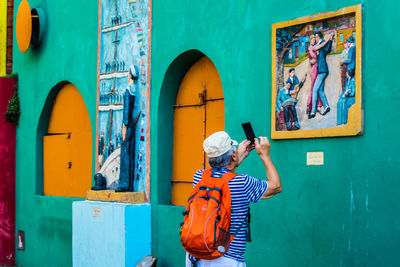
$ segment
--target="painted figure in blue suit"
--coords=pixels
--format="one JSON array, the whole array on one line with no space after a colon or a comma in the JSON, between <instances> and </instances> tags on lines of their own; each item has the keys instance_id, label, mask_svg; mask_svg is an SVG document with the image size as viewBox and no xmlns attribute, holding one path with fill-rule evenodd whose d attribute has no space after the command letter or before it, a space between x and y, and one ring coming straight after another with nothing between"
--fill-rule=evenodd
<instances>
[{"instance_id":1,"label":"painted figure in blue suit","mask_svg":"<svg viewBox=\"0 0 400 267\"><path fill-rule=\"evenodd\" d=\"M347 70L355 70L355 62L356 50L354 42L354 39L351 35L347 40L348 44L349 42L349 47L348 56L346 60L344 60L344 64L348 65L347 66Z\"/></svg>"},{"instance_id":2,"label":"painted figure in blue suit","mask_svg":"<svg viewBox=\"0 0 400 267\"><path fill-rule=\"evenodd\" d=\"M293 90L295 86L295 85L299 84L299 81L297 75L295 74L295 70L294 68L290 68L289 71L289 76L286 82L290 81L292 84L290 90Z\"/></svg>"},{"instance_id":3,"label":"painted figure in blue suit","mask_svg":"<svg viewBox=\"0 0 400 267\"><path fill-rule=\"evenodd\" d=\"M324 115L330 111L330 108L326 96L324 92L325 80L329 72L328 66L326 60L327 54L331 51L333 35L329 37L328 43L324 47L319 50L318 59L317 57L318 63L318 73L314 85L313 89L312 104L312 109L309 115L309 119L315 117L316 112L317 108L317 101L319 96L321 100L325 110L321 113ZM324 42L322 32L316 32L315 36L318 46Z\"/></svg>"},{"instance_id":4,"label":"painted figure in blue suit","mask_svg":"<svg viewBox=\"0 0 400 267\"><path fill-rule=\"evenodd\" d=\"M348 111L353 104L354 106L355 100L355 87L354 70L351 70L347 72L347 77L346 82L345 89L341 94L338 101L337 106L337 125L339 125L346 124L348 119Z\"/></svg>"},{"instance_id":5,"label":"painted figure in blue suit","mask_svg":"<svg viewBox=\"0 0 400 267\"><path fill-rule=\"evenodd\" d=\"M304 83L306 79L307 73L305 76L300 83L299 80L296 74L295 73L295 68L290 68L289 71L289 76L286 82L290 81L292 85L290 89L291 90L293 91L295 89L296 85L299 85L298 88L299 86L298 90L300 90L304 84Z\"/></svg>"},{"instance_id":6,"label":"painted figure in blue suit","mask_svg":"<svg viewBox=\"0 0 400 267\"><path fill-rule=\"evenodd\" d=\"M290 79L289 78L286 82L285 87L284 87L279 91L276 103L276 111L279 115L280 112L284 112L285 123L288 131L293 129L290 122L290 113L292 113L293 119L293 123L295 128L300 129L300 125L298 122L297 114L295 105L297 104L297 99L292 97L291 94L295 93L297 93L290 89L293 85Z\"/></svg>"},{"instance_id":7,"label":"painted figure in blue suit","mask_svg":"<svg viewBox=\"0 0 400 267\"><path fill-rule=\"evenodd\" d=\"M135 99L138 92L138 78L139 70L137 66L131 66L128 75L128 80L129 84L124 93L123 98L123 116L122 137L122 141L120 157L120 170L118 187L115 191L119 192L134 191L133 184L134 180L135 160L135 127L140 114L140 110L136 103Z\"/></svg>"}]
</instances>

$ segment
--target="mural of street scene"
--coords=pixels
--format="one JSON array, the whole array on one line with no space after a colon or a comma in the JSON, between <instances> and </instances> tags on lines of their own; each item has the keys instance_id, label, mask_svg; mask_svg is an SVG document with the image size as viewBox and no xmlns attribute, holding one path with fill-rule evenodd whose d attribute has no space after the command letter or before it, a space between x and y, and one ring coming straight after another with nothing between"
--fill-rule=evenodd
<instances>
[{"instance_id":1,"label":"mural of street scene","mask_svg":"<svg viewBox=\"0 0 400 267\"><path fill-rule=\"evenodd\" d=\"M98 102L98 128L97 137L98 145L97 170L106 178L107 188L116 190L144 192L146 188L146 145L148 93L147 80L148 55L149 51L148 40L148 15L149 9L148 0L101 0L101 34L100 63Z\"/></svg>"},{"instance_id":2,"label":"mural of street scene","mask_svg":"<svg viewBox=\"0 0 400 267\"><path fill-rule=\"evenodd\" d=\"M322 20L276 29L276 95L275 110L276 114L275 127L276 131L290 131L307 130L340 127L348 123L348 112L355 102L356 29L355 13L352 13Z\"/></svg>"}]
</instances>

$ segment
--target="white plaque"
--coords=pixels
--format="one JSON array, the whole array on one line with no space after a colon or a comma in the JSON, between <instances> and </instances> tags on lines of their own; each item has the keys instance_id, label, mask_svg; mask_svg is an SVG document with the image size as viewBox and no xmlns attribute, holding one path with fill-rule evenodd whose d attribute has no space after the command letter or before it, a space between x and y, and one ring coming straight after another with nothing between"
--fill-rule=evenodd
<instances>
[{"instance_id":1,"label":"white plaque","mask_svg":"<svg viewBox=\"0 0 400 267\"><path fill-rule=\"evenodd\" d=\"M101 208L97 207L93 208L93 217L101 217Z\"/></svg>"},{"instance_id":2,"label":"white plaque","mask_svg":"<svg viewBox=\"0 0 400 267\"><path fill-rule=\"evenodd\" d=\"M324 152L307 152L307 165L324 165Z\"/></svg>"}]
</instances>

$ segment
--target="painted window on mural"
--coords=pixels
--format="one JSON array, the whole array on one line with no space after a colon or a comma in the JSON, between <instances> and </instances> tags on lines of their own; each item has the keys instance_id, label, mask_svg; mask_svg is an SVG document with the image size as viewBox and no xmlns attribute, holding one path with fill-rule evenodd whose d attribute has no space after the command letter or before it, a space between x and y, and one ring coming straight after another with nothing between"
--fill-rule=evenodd
<instances>
[{"instance_id":1,"label":"painted window on mural","mask_svg":"<svg viewBox=\"0 0 400 267\"><path fill-rule=\"evenodd\" d=\"M357 135L362 132L361 115L361 5L342 9L336 12L329 12L275 24L272 26L273 40L272 115L272 138L294 138L317 137L349 135ZM295 50L295 56L289 54Z\"/></svg>"},{"instance_id":2,"label":"painted window on mural","mask_svg":"<svg viewBox=\"0 0 400 267\"><path fill-rule=\"evenodd\" d=\"M148 123L149 89L148 85L149 77L148 69L149 63L149 5L148 0L101 0L101 37L98 98L97 160L96 169L106 178L108 189L119 189L125 191L148 192L148 179L146 175L146 163L148 159Z\"/></svg>"}]
</instances>

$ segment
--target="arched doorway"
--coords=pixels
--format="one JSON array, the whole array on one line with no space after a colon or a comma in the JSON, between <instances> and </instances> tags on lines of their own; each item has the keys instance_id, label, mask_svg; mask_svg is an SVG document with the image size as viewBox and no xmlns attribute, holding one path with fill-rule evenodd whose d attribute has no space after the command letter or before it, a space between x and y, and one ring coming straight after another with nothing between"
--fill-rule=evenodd
<instances>
[{"instance_id":1,"label":"arched doorway","mask_svg":"<svg viewBox=\"0 0 400 267\"><path fill-rule=\"evenodd\" d=\"M174 108L173 158L172 175L172 188L171 203L174 205L185 205L188 195L192 188L192 181L194 172L199 169L209 167L202 145L205 138L214 132L223 130L225 129L224 106L224 99L221 81L216 67L208 57L204 56L193 65L185 75L181 83Z\"/></svg>"},{"instance_id":2,"label":"arched doorway","mask_svg":"<svg viewBox=\"0 0 400 267\"><path fill-rule=\"evenodd\" d=\"M44 195L71 197L85 197L87 190L91 188L92 174L92 135L89 115L83 99L76 87L70 83L66 83L60 90L55 98L48 124L47 133L43 138L43 191Z\"/></svg>"}]
</instances>

